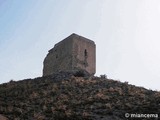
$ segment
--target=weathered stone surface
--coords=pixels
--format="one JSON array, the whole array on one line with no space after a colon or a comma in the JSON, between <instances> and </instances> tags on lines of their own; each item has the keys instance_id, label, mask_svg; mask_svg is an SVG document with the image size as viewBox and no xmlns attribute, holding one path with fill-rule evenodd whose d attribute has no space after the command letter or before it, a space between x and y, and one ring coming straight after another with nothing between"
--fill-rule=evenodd
<instances>
[{"instance_id":1,"label":"weathered stone surface","mask_svg":"<svg viewBox=\"0 0 160 120\"><path fill-rule=\"evenodd\" d=\"M90 75L94 75L96 71L95 69L96 64L95 47L95 43L92 41L79 35L73 34L71 35L55 45L54 48L51 49L47 55L44 61L43 74L43 76L50 75L56 72L62 71L71 72L84 71L84 73L88 72Z\"/></svg>"}]
</instances>

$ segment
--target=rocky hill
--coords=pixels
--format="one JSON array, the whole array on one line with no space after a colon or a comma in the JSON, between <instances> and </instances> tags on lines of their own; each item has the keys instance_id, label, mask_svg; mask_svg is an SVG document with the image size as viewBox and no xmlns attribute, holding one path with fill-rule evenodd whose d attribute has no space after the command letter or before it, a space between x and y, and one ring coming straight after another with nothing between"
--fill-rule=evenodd
<instances>
[{"instance_id":1,"label":"rocky hill","mask_svg":"<svg viewBox=\"0 0 160 120\"><path fill-rule=\"evenodd\" d=\"M122 83L122 82L105 78L105 76L97 77L84 77L80 75L75 75L68 73L61 72L49 76L32 79L28 79L19 81L12 81L0 85L0 119L3 120L61 120L65 119L66 120L113 120L138 119L148 119L147 115L152 114L158 115L160 112L160 92L154 91L128 84L127 82ZM158 116L153 116L149 119L153 119L158 119ZM131 114L136 114L135 118L131 118ZM140 117L140 113L145 115Z\"/></svg>"}]
</instances>

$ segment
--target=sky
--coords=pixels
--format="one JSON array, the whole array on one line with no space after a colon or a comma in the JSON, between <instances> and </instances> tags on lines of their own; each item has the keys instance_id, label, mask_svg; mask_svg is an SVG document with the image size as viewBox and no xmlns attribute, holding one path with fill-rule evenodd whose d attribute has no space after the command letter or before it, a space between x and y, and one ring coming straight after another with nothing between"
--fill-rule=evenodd
<instances>
[{"instance_id":1,"label":"sky","mask_svg":"<svg viewBox=\"0 0 160 120\"><path fill-rule=\"evenodd\" d=\"M56 43L62 40L71 34L75 33L90 39L96 43L96 76L102 75L106 74L108 78L118 80L122 82L126 81L134 85L143 87L154 90L160 90L160 32L160 0L0 0L0 84L8 82L12 79L16 81L29 78L42 77L43 61L48 52L49 49L53 48Z\"/></svg>"}]
</instances>

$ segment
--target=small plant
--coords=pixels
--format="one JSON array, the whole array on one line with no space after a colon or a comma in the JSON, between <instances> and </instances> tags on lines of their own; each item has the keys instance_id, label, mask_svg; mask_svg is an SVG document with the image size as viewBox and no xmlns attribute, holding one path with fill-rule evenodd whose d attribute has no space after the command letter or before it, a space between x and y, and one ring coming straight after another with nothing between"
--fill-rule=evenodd
<instances>
[{"instance_id":1,"label":"small plant","mask_svg":"<svg viewBox=\"0 0 160 120\"><path fill-rule=\"evenodd\" d=\"M127 81L124 82L127 86L129 82Z\"/></svg>"},{"instance_id":2,"label":"small plant","mask_svg":"<svg viewBox=\"0 0 160 120\"><path fill-rule=\"evenodd\" d=\"M11 83L16 82L12 79L8 82Z\"/></svg>"},{"instance_id":3,"label":"small plant","mask_svg":"<svg viewBox=\"0 0 160 120\"><path fill-rule=\"evenodd\" d=\"M107 75L105 73L104 75L100 75L100 78L105 79L107 79Z\"/></svg>"},{"instance_id":4,"label":"small plant","mask_svg":"<svg viewBox=\"0 0 160 120\"><path fill-rule=\"evenodd\" d=\"M73 75L76 77L84 77L85 76L83 71L78 71Z\"/></svg>"},{"instance_id":5,"label":"small plant","mask_svg":"<svg viewBox=\"0 0 160 120\"><path fill-rule=\"evenodd\" d=\"M75 71L74 76L77 77L85 77L89 76L89 73L87 71L83 70L77 70L79 71Z\"/></svg>"}]
</instances>

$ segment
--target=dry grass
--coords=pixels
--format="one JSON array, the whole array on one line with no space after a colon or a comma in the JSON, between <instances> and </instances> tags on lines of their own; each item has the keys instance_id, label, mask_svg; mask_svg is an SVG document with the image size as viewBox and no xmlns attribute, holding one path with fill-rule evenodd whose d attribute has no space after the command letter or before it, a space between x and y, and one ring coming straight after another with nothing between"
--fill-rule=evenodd
<instances>
[{"instance_id":1,"label":"dry grass","mask_svg":"<svg viewBox=\"0 0 160 120\"><path fill-rule=\"evenodd\" d=\"M64 77L60 74L32 79L24 80L18 82L14 82L14 81L0 85L0 113L11 120L26 120L30 119L37 120L53 120L51 119L59 120L63 119L74 120L91 120L103 119L110 120L115 119L120 120L125 119L124 113L150 113L152 110L152 113L160 113L160 92L149 90L143 88L130 85L126 82L122 83L119 81L110 80L106 78L92 77L78 77L70 76L63 74Z\"/></svg>"}]
</instances>

